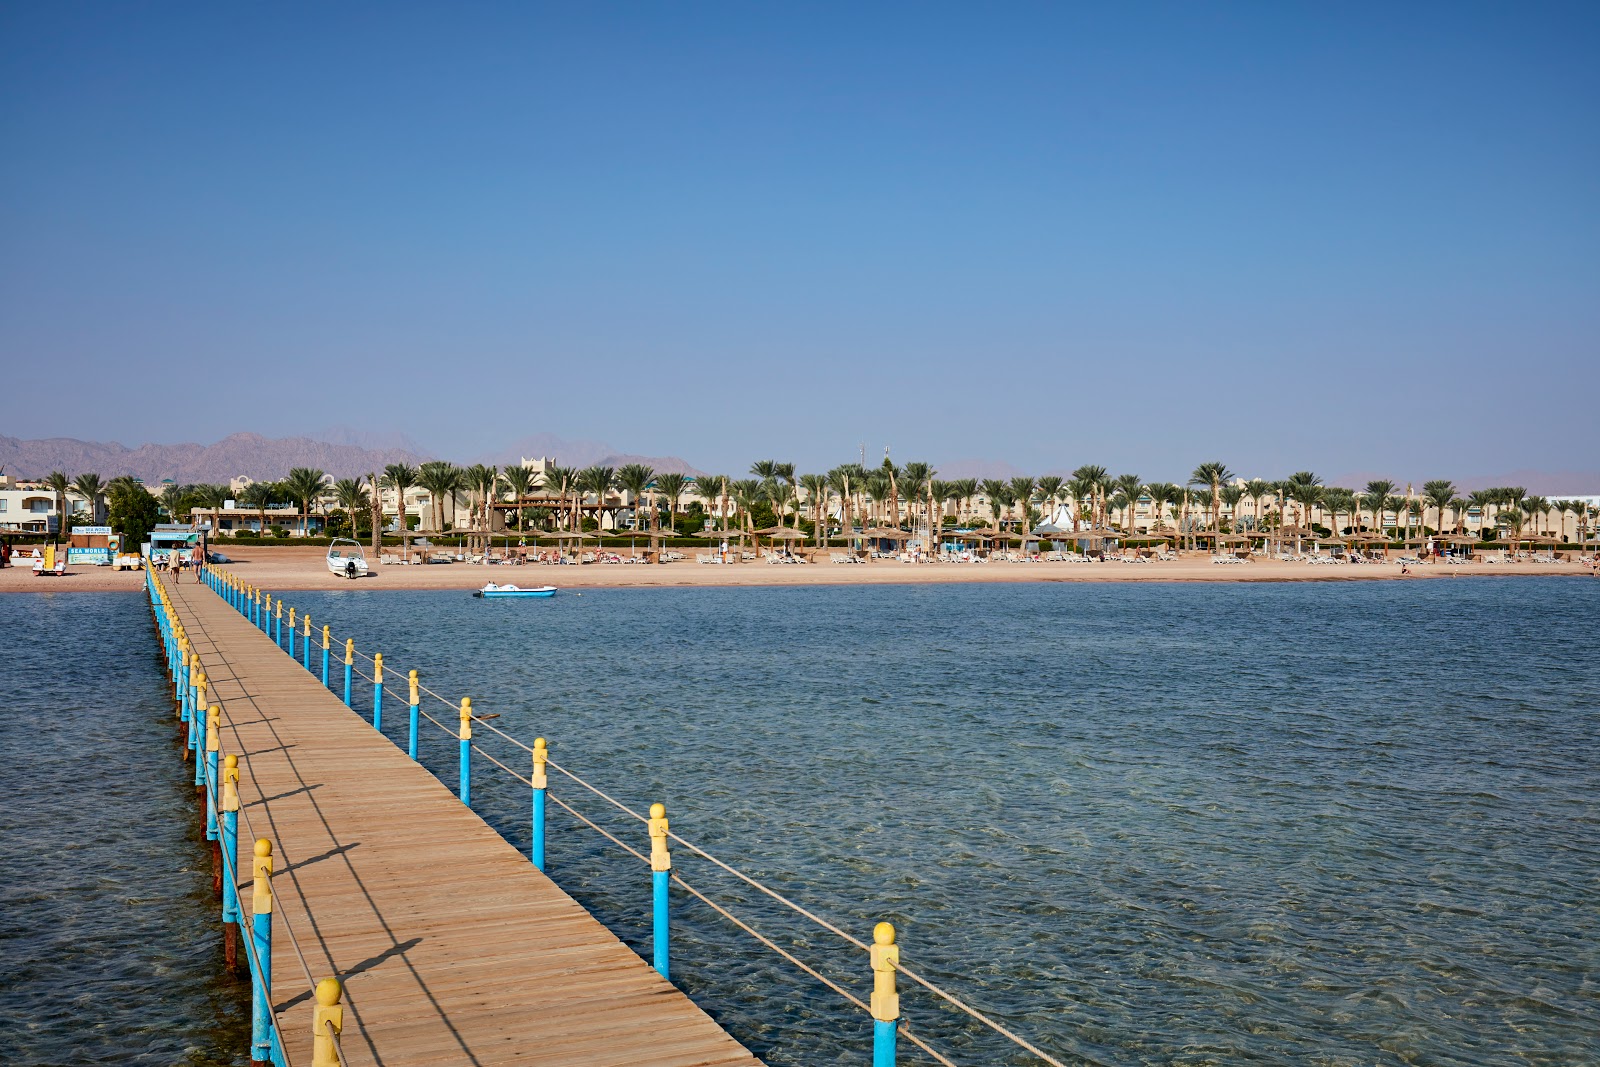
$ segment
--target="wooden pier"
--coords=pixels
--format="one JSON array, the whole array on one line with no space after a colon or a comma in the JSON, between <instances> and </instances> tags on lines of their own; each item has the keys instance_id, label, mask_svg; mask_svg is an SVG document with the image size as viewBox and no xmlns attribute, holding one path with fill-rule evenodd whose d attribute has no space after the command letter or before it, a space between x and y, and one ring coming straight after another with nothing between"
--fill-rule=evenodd
<instances>
[{"instance_id":1,"label":"wooden pier","mask_svg":"<svg viewBox=\"0 0 1600 1067\"><path fill-rule=\"evenodd\" d=\"M539 1064L545 1067L760 1065L757 1059L539 871L433 776L352 711L205 585L167 583L168 596L209 679L211 700L222 708L222 751L239 755L243 891L248 909L249 828L274 842L276 904L316 980L337 976L345 985L342 1048L348 1065ZM272 1002L291 1064L312 1064L312 995L293 942L284 930L272 940Z\"/></svg>"}]
</instances>

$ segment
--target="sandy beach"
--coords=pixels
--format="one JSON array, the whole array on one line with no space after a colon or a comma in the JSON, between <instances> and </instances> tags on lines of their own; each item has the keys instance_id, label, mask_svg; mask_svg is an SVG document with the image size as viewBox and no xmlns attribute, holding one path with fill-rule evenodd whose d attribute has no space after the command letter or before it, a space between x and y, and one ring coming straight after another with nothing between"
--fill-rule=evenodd
<instances>
[{"instance_id":1,"label":"sandy beach","mask_svg":"<svg viewBox=\"0 0 1600 1067\"><path fill-rule=\"evenodd\" d=\"M1591 576L1588 566L1575 563L1536 564L1531 562L1413 565L1405 576L1398 563L1325 565L1267 560L1218 566L1205 553L1172 561L1137 564L1113 562L1015 562L914 564L886 561L852 565L830 563L774 565L762 560L735 565L707 565L688 560L659 565L621 564L489 566L464 563L374 566L369 576L352 582L326 571L323 548L315 546L223 548L233 562L224 567L251 583L270 590L345 589L475 589L490 581L528 586L553 585L563 589L651 587L860 585L1054 581L1071 582L1159 581L1206 582L1429 580L1474 576ZM0 569L0 592L53 592L131 590L142 586L142 573L75 565L64 577L37 577L26 567Z\"/></svg>"}]
</instances>

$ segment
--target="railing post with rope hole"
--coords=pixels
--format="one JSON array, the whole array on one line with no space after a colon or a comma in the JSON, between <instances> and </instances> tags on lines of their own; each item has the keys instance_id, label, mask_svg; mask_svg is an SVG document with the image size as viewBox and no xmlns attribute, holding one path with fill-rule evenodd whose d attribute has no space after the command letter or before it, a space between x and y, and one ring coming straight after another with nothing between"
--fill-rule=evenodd
<instances>
[{"instance_id":1,"label":"railing post with rope hole","mask_svg":"<svg viewBox=\"0 0 1600 1067\"><path fill-rule=\"evenodd\" d=\"M296 612L296 608L291 606L289 618L289 631L288 654L292 662L296 657L295 644Z\"/></svg>"},{"instance_id":2,"label":"railing post with rope hole","mask_svg":"<svg viewBox=\"0 0 1600 1067\"><path fill-rule=\"evenodd\" d=\"M283 611L283 603L281 597L276 603L274 625L274 643L281 651L282 647Z\"/></svg>"},{"instance_id":3,"label":"railing post with rope hole","mask_svg":"<svg viewBox=\"0 0 1600 1067\"><path fill-rule=\"evenodd\" d=\"M383 669L383 658L381 653L375 653L373 658L374 670L373 680L374 686L372 723L375 730L381 732L382 728Z\"/></svg>"},{"instance_id":4,"label":"railing post with rope hole","mask_svg":"<svg viewBox=\"0 0 1600 1067\"><path fill-rule=\"evenodd\" d=\"M324 688L329 688L329 672L331 641L330 626L324 625L322 629L322 663L321 680Z\"/></svg>"},{"instance_id":5,"label":"railing post with rope hole","mask_svg":"<svg viewBox=\"0 0 1600 1067\"><path fill-rule=\"evenodd\" d=\"M344 661L344 683L343 702L347 708L352 707L352 684L354 657L354 638L347 638L345 646Z\"/></svg>"},{"instance_id":6,"label":"railing post with rope hole","mask_svg":"<svg viewBox=\"0 0 1600 1067\"><path fill-rule=\"evenodd\" d=\"M198 674L196 680L194 701L187 728L187 739L184 757L185 762L189 759L192 751L199 751L195 748L198 728L197 721L200 717L198 709L207 707L208 685L207 677L202 669Z\"/></svg>"},{"instance_id":7,"label":"railing post with rope hole","mask_svg":"<svg viewBox=\"0 0 1600 1067\"><path fill-rule=\"evenodd\" d=\"M272 842L262 837L255 842L253 852L252 940L253 984L251 1042L251 1059L253 1063L270 1063L275 1061L272 1045L273 1028L271 998L271 954L273 898L271 879L273 869Z\"/></svg>"},{"instance_id":8,"label":"railing post with rope hole","mask_svg":"<svg viewBox=\"0 0 1600 1067\"><path fill-rule=\"evenodd\" d=\"M343 1030L344 1010L340 1002L342 994L342 985L336 978L326 978L316 984L315 991L315 1003L312 1020L313 1036L313 1058L312 1067L340 1067L341 1062L336 1038Z\"/></svg>"},{"instance_id":9,"label":"railing post with rope hole","mask_svg":"<svg viewBox=\"0 0 1600 1067\"><path fill-rule=\"evenodd\" d=\"M214 704L209 707L206 718L207 728L205 758L207 782L206 799L206 840L211 841L219 840L218 816L214 791L220 771L221 711L220 706Z\"/></svg>"},{"instance_id":10,"label":"railing post with rope hole","mask_svg":"<svg viewBox=\"0 0 1600 1067\"><path fill-rule=\"evenodd\" d=\"M175 681L175 687L181 715L187 709L186 705L190 697L190 677L192 670L191 658L193 654L187 642L180 642L179 667Z\"/></svg>"},{"instance_id":11,"label":"railing post with rope hole","mask_svg":"<svg viewBox=\"0 0 1600 1067\"><path fill-rule=\"evenodd\" d=\"M311 672L311 653L313 632L311 615L307 612L303 615L304 631L302 646L302 664L305 670Z\"/></svg>"},{"instance_id":12,"label":"railing post with rope hole","mask_svg":"<svg viewBox=\"0 0 1600 1067\"><path fill-rule=\"evenodd\" d=\"M530 849L530 858L535 867L542 873L545 869L546 808L548 779L547 774L548 751L546 738L540 737L535 739L532 752L532 841Z\"/></svg>"},{"instance_id":13,"label":"railing post with rope hole","mask_svg":"<svg viewBox=\"0 0 1600 1067\"><path fill-rule=\"evenodd\" d=\"M263 611L261 628L264 634L270 637L272 632L272 619L273 599L271 593L263 593Z\"/></svg>"},{"instance_id":14,"label":"railing post with rope hole","mask_svg":"<svg viewBox=\"0 0 1600 1067\"><path fill-rule=\"evenodd\" d=\"M196 728L194 752L195 771L194 782L197 794L203 794L205 786L205 767L208 731L210 720L208 710L197 707L194 713L194 719Z\"/></svg>"},{"instance_id":15,"label":"railing post with rope hole","mask_svg":"<svg viewBox=\"0 0 1600 1067\"><path fill-rule=\"evenodd\" d=\"M225 963L230 971L237 969L239 902L236 874L238 850L238 822L239 800L237 785L239 779L238 756L230 753L223 759L222 786L221 838L218 844L222 867L223 882L222 913Z\"/></svg>"},{"instance_id":16,"label":"railing post with rope hole","mask_svg":"<svg viewBox=\"0 0 1600 1067\"><path fill-rule=\"evenodd\" d=\"M653 966L663 978L670 981L669 903L668 888L671 872L671 858L667 846L667 838L670 828L663 804L651 804L648 828L651 841L651 862L653 889Z\"/></svg>"},{"instance_id":17,"label":"railing post with rope hole","mask_svg":"<svg viewBox=\"0 0 1600 1067\"><path fill-rule=\"evenodd\" d=\"M418 674L417 670L410 670L408 678L409 684L409 710L408 755L414 762L417 758L420 703Z\"/></svg>"},{"instance_id":18,"label":"railing post with rope hole","mask_svg":"<svg viewBox=\"0 0 1600 1067\"><path fill-rule=\"evenodd\" d=\"M874 1022L873 1067L895 1067L897 1030L900 1013L895 974L900 958L900 947L895 943L896 935L894 926L887 922L879 922L874 929L870 959L874 975L874 988L871 999L871 1012Z\"/></svg>"},{"instance_id":19,"label":"railing post with rope hole","mask_svg":"<svg viewBox=\"0 0 1600 1067\"><path fill-rule=\"evenodd\" d=\"M462 698L460 710L459 745L459 795L462 803L470 808L471 804L470 789L470 755L472 732L472 707L470 698Z\"/></svg>"}]
</instances>

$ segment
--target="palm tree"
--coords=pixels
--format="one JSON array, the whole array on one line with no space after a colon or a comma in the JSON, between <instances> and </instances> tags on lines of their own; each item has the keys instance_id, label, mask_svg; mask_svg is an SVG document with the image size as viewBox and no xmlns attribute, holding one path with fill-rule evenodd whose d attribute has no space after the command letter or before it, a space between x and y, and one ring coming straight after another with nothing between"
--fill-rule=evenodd
<instances>
[{"instance_id":1,"label":"palm tree","mask_svg":"<svg viewBox=\"0 0 1600 1067\"><path fill-rule=\"evenodd\" d=\"M474 464L461 472L462 487L474 494L474 501L471 508L472 524L475 528L481 528L482 541L479 548L487 552L492 524L490 520L491 507L498 496L501 475L497 465Z\"/></svg>"},{"instance_id":2,"label":"palm tree","mask_svg":"<svg viewBox=\"0 0 1600 1067\"><path fill-rule=\"evenodd\" d=\"M1225 464L1219 461L1200 463L1191 474L1189 484L1209 488L1210 492L1211 520L1211 529L1219 529L1221 496L1220 491L1222 483L1233 480L1236 476Z\"/></svg>"},{"instance_id":3,"label":"palm tree","mask_svg":"<svg viewBox=\"0 0 1600 1067\"><path fill-rule=\"evenodd\" d=\"M58 534L66 532L66 507L67 495L71 488L72 480L64 471L56 470L47 475L42 484L55 495L55 508L58 519Z\"/></svg>"},{"instance_id":4,"label":"palm tree","mask_svg":"<svg viewBox=\"0 0 1600 1067\"><path fill-rule=\"evenodd\" d=\"M786 498L795 502L795 527L798 528L800 511L798 503L798 483L796 479L796 464L786 462L774 464L774 478L784 483L787 487ZM779 525L783 524L779 513Z\"/></svg>"},{"instance_id":5,"label":"palm tree","mask_svg":"<svg viewBox=\"0 0 1600 1067\"><path fill-rule=\"evenodd\" d=\"M1020 533L1026 534L1031 527L1030 518L1030 502L1036 487L1036 480L1030 476L1017 476L1010 479L1007 486L1012 500L1019 510Z\"/></svg>"},{"instance_id":6,"label":"palm tree","mask_svg":"<svg viewBox=\"0 0 1600 1067\"><path fill-rule=\"evenodd\" d=\"M845 539L847 548L853 535L852 503L856 485L853 465L841 465L830 469L825 476L828 488L840 498L841 518L841 536Z\"/></svg>"},{"instance_id":7,"label":"palm tree","mask_svg":"<svg viewBox=\"0 0 1600 1067\"><path fill-rule=\"evenodd\" d=\"M808 500L812 508L814 527L813 536L819 549L823 544L826 524L825 517L825 507L829 489L827 476L822 474L808 473L799 477L799 484L805 491Z\"/></svg>"},{"instance_id":8,"label":"palm tree","mask_svg":"<svg viewBox=\"0 0 1600 1067\"><path fill-rule=\"evenodd\" d=\"M1299 471L1290 476L1283 490L1284 495L1297 503L1296 525L1304 526L1309 520L1309 508L1320 496L1320 488L1323 483L1323 479L1312 471ZM1302 513L1299 508L1305 509Z\"/></svg>"},{"instance_id":9,"label":"palm tree","mask_svg":"<svg viewBox=\"0 0 1600 1067\"><path fill-rule=\"evenodd\" d=\"M618 468L615 473L615 485L630 496L633 503L635 530L639 530L641 520L647 515L644 499L655 476L654 468L638 463L630 463Z\"/></svg>"},{"instance_id":10,"label":"palm tree","mask_svg":"<svg viewBox=\"0 0 1600 1067\"><path fill-rule=\"evenodd\" d=\"M695 492L709 505L715 504L715 516L722 519L722 531L725 535L728 530L727 499L728 489L728 478L724 475L699 475L695 480Z\"/></svg>"},{"instance_id":11,"label":"palm tree","mask_svg":"<svg viewBox=\"0 0 1600 1067\"><path fill-rule=\"evenodd\" d=\"M1126 498L1124 526L1126 532L1133 533L1134 513L1139 498L1143 491L1144 486L1137 474L1126 473L1117 477L1113 483L1117 490Z\"/></svg>"},{"instance_id":12,"label":"palm tree","mask_svg":"<svg viewBox=\"0 0 1600 1067\"><path fill-rule=\"evenodd\" d=\"M680 473L665 473L656 478L656 487L668 504L669 529L672 534L676 536L675 519L681 499L688 487L688 478Z\"/></svg>"},{"instance_id":13,"label":"palm tree","mask_svg":"<svg viewBox=\"0 0 1600 1067\"><path fill-rule=\"evenodd\" d=\"M763 493L763 481L755 479L743 479L727 484L725 491L732 501L740 517L740 546L742 551L746 543L746 538L753 529L752 509Z\"/></svg>"},{"instance_id":14,"label":"palm tree","mask_svg":"<svg viewBox=\"0 0 1600 1067\"><path fill-rule=\"evenodd\" d=\"M504 473L504 477L507 487L514 496L516 525L519 534L524 532L523 512L524 500L533 489L537 477L531 468L519 463L508 466Z\"/></svg>"},{"instance_id":15,"label":"palm tree","mask_svg":"<svg viewBox=\"0 0 1600 1067\"><path fill-rule=\"evenodd\" d=\"M935 503L935 516L932 521L936 538L943 526L948 503L959 500L959 487L956 482L936 479L930 479L929 488L930 499Z\"/></svg>"},{"instance_id":16,"label":"palm tree","mask_svg":"<svg viewBox=\"0 0 1600 1067\"><path fill-rule=\"evenodd\" d=\"M979 482L978 489L979 494L986 499L993 514L993 525L998 527L1000 520L1000 510L996 506L1007 494L1007 487L1005 482L997 479L984 479Z\"/></svg>"},{"instance_id":17,"label":"palm tree","mask_svg":"<svg viewBox=\"0 0 1600 1067\"><path fill-rule=\"evenodd\" d=\"M416 484L419 473L417 469L404 463L386 465L381 481L381 486L395 491L397 502L397 524L401 532L403 558L409 561L409 525L407 519L406 493Z\"/></svg>"},{"instance_id":18,"label":"palm tree","mask_svg":"<svg viewBox=\"0 0 1600 1067\"><path fill-rule=\"evenodd\" d=\"M1058 476L1049 475L1037 478L1037 488L1041 504L1055 504L1061 495L1064 479Z\"/></svg>"},{"instance_id":19,"label":"palm tree","mask_svg":"<svg viewBox=\"0 0 1600 1067\"><path fill-rule=\"evenodd\" d=\"M1089 499L1091 506L1091 528L1097 524L1103 524L1104 517L1101 512L1101 506L1110 484L1110 477L1106 468L1102 466L1089 464L1078 467L1072 473L1072 479L1077 485L1079 499Z\"/></svg>"},{"instance_id":20,"label":"palm tree","mask_svg":"<svg viewBox=\"0 0 1600 1067\"><path fill-rule=\"evenodd\" d=\"M445 531L446 515L445 510L447 497L449 501L451 526L455 517L455 498L462 486L463 478L462 470L449 461L431 461L421 465L418 470L418 485L430 493L434 532L442 535Z\"/></svg>"},{"instance_id":21,"label":"palm tree","mask_svg":"<svg viewBox=\"0 0 1600 1067\"><path fill-rule=\"evenodd\" d=\"M309 536L309 515L312 502L319 499L325 488L325 474L322 470L310 468L292 468L282 486L289 498L299 506L303 536Z\"/></svg>"},{"instance_id":22,"label":"palm tree","mask_svg":"<svg viewBox=\"0 0 1600 1067\"><path fill-rule=\"evenodd\" d=\"M908 517L912 519L911 525L915 530L914 501L925 505L929 523L928 542L930 553L933 539L931 487L934 471L932 464L920 461L906 462L901 472L899 487L907 501Z\"/></svg>"},{"instance_id":23,"label":"palm tree","mask_svg":"<svg viewBox=\"0 0 1600 1067\"><path fill-rule=\"evenodd\" d=\"M356 535L356 518L358 511L367 509L369 502L369 492L361 477L339 479L333 486L334 494L339 506L344 509L349 517L352 538Z\"/></svg>"},{"instance_id":24,"label":"palm tree","mask_svg":"<svg viewBox=\"0 0 1600 1067\"><path fill-rule=\"evenodd\" d=\"M77 476L72 483L72 491L87 501L89 505L91 523L99 524L101 515L101 501L105 488L99 473L85 473Z\"/></svg>"},{"instance_id":25,"label":"palm tree","mask_svg":"<svg viewBox=\"0 0 1600 1067\"><path fill-rule=\"evenodd\" d=\"M603 524L603 514L607 510L605 496L616 488L616 472L613 468L597 465L585 469L579 472L575 486L584 493L593 493L596 497L596 522L598 531Z\"/></svg>"},{"instance_id":26,"label":"palm tree","mask_svg":"<svg viewBox=\"0 0 1600 1067\"><path fill-rule=\"evenodd\" d=\"M1442 533L1444 524L1444 513L1459 492L1454 483L1446 479L1435 479L1425 483L1423 489L1423 498L1428 504L1436 509L1436 521L1435 530Z\"/></svg>"},{"instance_id":27,"label":"palm tree","mask_svg":"<svg viewBox=\"0 0 1600 1067\"><path fill-rule=\"evenodd\" d=\"M1233 484L1221 486L1220 493L1221 501L1228 506L1230 513L1230 532L1237 533L1240 525L1239 506L1241 502L1247 495L1247 487Z\"/></svg>"},{"instance_id":28,"label":"palm tree","mask_svg":"<svg viewBox=\"0 0 1600 1067\"><path fill-rule=\"evenodd\" d=\"M258 513L258 533L265 535L266 529L265 511L276 499L275 491L276 487L272 482L257 481L252 483L243 490L239 501L246 507L256 509Z\"/></svg>"},{"instance_id":29,"label":"palm tree","mask_svg":"<svg viewBox=\"0 0 1600 1067\"><path fill-rule=\"evenodd\" d=\"M578 472L575 468L553 465L546 467L542 477L542 487L545 494L555 496L557 500L558 526L564 525L571 516L567 507L568 496L576 492Z\"/></svg>"},{"instance_id":30,"label":"palm tree","mask_svg":"<svg viewBox=\"0 0 1600 1067\"><path fill-rule=\"evenodd\" d=\"M1144 492L1150 499L1156 524L1160 525L1166 506L1176 500L1180 492L1180 488L1174 484L1169 482L1151 483L1144 487Z\"/></svg>"},{"instance_id":31,"label":"palm tree","mask_svg":"<svg viewBox=\"0 0 1600 1067\"><path fill-rule=\"evenodd\" d=\"M1366 492L1361 502L1373 513L1373 522L1374 532L1382 533L1384 528L1384 514L1394 502L1393 494L1396 487L1394 482L1382 479L1369 481L1366 486ZM1361 525L1358 518L1357 526Z\"/></svg>"}]
</instances>

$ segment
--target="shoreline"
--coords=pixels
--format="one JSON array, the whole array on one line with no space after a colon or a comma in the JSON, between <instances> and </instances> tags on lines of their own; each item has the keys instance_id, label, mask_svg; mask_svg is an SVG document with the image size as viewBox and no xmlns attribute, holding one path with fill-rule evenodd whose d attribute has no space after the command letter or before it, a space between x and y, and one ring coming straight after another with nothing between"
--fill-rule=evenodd
<instances>
[{"instance_id":1,"label":"shoreline","mask_svg":"<svg viewBox=\"0 0 1600 1067\"><path fill-rule=\"evenodd\" d=\"M852 565L830 564L773 565L762 561L732 565L709 565L686 561L660 565L617 564L493 566L467 564L374 566L368 577L352 581L329 574L324 565L324 548L309 546L222 550L234 560L222 568L263 589L290 591L319 590L474 590L491 581L529 586L551 584L563 589L786 587L903 585L1036 582L1101 583L1161 581L1235 583L1388 581L1433 580L1461 577L1591 577L1590 567L1579 563L1414 564L1404 576L1398 563L1321 565L1265 559L1230 566L1210 563L1210 556L1137 564L1108 562L988 563L977 564L876 562ZM98 592L142 589L144 574L78 565L62 577L36 577L29 568L0 569L0 592Z\"/></svg>"}]
</instances>

